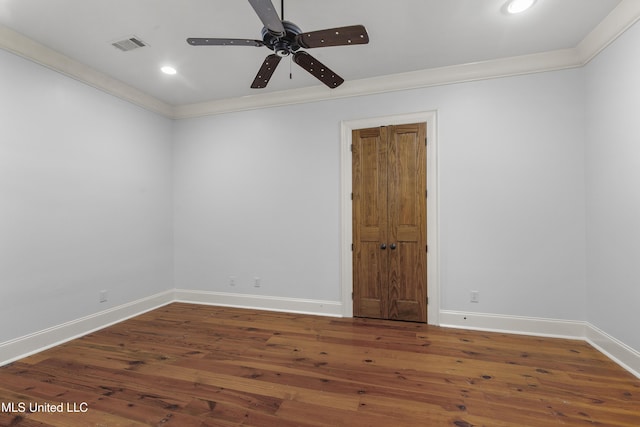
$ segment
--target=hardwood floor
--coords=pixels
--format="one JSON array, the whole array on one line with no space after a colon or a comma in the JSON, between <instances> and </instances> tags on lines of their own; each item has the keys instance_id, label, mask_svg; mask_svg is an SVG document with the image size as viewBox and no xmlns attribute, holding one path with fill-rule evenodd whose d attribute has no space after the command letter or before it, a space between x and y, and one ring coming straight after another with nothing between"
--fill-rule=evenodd
<instances>
[{"instance_id":1,"label":"hardwood floor","mask_svg":"<svg viewBox=\"0 0 640 427\"><path fill-rule=\"evenodd\" d=\"M640 381L584 342L447 329L420 324L364 319L341 319L175 303L0 368L0 426L183 426L422 426L640 426Z\"/></svg>"}]
</instances>

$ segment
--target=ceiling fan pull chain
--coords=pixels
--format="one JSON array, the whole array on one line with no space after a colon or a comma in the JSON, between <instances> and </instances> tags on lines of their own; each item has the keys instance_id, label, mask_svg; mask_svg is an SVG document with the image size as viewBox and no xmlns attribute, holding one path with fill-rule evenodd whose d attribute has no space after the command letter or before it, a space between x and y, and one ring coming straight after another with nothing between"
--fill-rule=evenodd
<instances>
[{"instance_id":1,"label":"ceiling fan pull chain","mask_svg":"<svg viewBox=\"0 0 640 427\"><path fill-rule=\"evenodd\" d=\"M284 14L284 0L281 0L281 20L284 20L285 19Z\"/></svg>"},{"instance_id":2,"label":"ceiling fan pull chain","mask_svg":"<svg viewBox=\"0 0 640 427\"><path fill-rule=\"evenodd\" d=\"M293 58L294 57L290 56L290 71L289 76L290 74L290 80L292 80L292 66Z\"/></svg>"}]
</instances>

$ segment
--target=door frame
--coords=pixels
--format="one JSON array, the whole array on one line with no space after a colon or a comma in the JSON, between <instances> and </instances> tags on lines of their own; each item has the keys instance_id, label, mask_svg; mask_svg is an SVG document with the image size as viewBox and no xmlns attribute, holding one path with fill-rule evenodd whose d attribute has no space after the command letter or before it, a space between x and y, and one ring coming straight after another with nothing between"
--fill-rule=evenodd
<instances>
[{"instance_id":1,"label":"door frame","mask_svg":"<svg viewBox=\"0 0 640 427\"><path fill-rule=\"evenodd\" d=\"M439 197L438 193L437 120L437 110L430 111L342 121L341 126L341 244L340 274L341 290L341 300L343 308L343 317L353 317L353 304L352 295L353 291L352 212L352 160L351 156L352 130L365 128L416 123L427 123L427 189L428 193L427 206L427 244L429 249L427 256L427 293L429 301L427 308L427 323L433 325L439 325L440 299L438 213Z\"/></svg>"}]
</instances>

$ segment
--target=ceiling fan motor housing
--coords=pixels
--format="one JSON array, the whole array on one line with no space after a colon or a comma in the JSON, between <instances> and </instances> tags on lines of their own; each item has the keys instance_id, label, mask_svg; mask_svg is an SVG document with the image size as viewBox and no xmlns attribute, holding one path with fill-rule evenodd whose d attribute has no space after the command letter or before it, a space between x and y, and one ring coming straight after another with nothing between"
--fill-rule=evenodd
<instances>
[{"instance_id":1,"label":"ceiling fan motor housing","mask_svg":"<svg viewBox=\"0 0 640 427\"><path fill-rule=\"evenodd\" d=\"M285 36L279 37L271 32L265 27L262 30L262 36L265 46L274 51L279 57L285 57L295 52L300 49L300 45L296 41L296 36L302 33L302 30L295 24L289 21L282 21L283 26L285 29Z\"/></svg>"}]
</instances>

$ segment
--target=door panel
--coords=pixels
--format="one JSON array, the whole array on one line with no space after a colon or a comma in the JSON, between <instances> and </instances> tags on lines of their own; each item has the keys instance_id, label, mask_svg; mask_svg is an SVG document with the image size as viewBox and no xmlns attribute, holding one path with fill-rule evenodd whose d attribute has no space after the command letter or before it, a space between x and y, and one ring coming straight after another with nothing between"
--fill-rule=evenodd
<instances>
[{"instance_id":1,"label":"door panel","mask_svg":"<svg viewBox=\"0 0 640 427\"><path fill-rule=\"evenodd\" d=\"M353 223L354 245L354 316L381 318L388 309L388 286L386 282L388 267L387 251L380 249L381 242L387 241L388 226L387 201L387 160L386 129L382 128L355 130L352 135L353 145Z\"/></svg>"},{"instance_id":2,"label":"door panel","mask_svg":"<svg viewBox=\"0 0 640 427\"><path fill-rule=\"evenodd\" d=\"M426 124L393 126L353 131L353 219L354 241L354 316L360 316L426 322L426 149L425 144ZM384 244L386 249L380 247Z\"/></svg>"},{"instance_id":3,"label":"door panel","mask_svg":"<svg viewBox=\"0 0 640 427\"><path fill-rule=\"evenodd\" d=\"M402 242L391 256L391 269L397 268L396 281L391 282L392 289L390 290L391 296L390 306L392 307L389 318L393 319L413 321L426 322L426 268L423 268L422 258L426 258L425 247L419 248L417 242Z\"/></svg>"},{"instance_id":4,"label":"door panel","mask_svg":"<svg viewBox=\"0 0 640 427\"><path fill-rule=\"evenodd\" d=\"M390 240L396 243L397 249L390 252L390 274L392 278L390 282L390 318L395 319L426 322L426 143L426 125L407 125L391 127L389 138L389 167L388 190L389 206L389 228Z\"/></svg>"}]
</instances>

